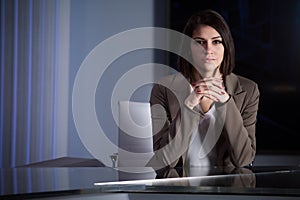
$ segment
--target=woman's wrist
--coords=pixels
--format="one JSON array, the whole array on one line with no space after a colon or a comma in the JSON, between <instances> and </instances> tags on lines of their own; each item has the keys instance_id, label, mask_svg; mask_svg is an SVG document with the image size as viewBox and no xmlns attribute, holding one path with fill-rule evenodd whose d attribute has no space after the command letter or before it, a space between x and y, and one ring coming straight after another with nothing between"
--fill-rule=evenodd
<instances>
[{"instance_id":1,"label":"woman's wrist","mask_svg":"<svg viewBox=\"0 0 300 200\"><path fill-rule=\"evenodd\" d=\"M190 99L186 99L184 102L185 105L192 110L192 109L196 106L192 104L189 100Z\"/></svg>"}]
</instances>

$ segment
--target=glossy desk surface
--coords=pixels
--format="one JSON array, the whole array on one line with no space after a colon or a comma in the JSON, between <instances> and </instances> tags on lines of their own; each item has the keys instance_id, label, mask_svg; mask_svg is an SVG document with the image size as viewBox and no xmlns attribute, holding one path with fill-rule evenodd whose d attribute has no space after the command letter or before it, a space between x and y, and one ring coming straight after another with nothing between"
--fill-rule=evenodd
<instances>
[{"instance_id":1,"label":"glossy desk surface","mask_svg":"<svg viewBox=\"0 0 300 200\"><path fill-rule=\"evenodd\" d=\"M187 172L182 169L173 169L166 171L155 171L151 168L120 168L98 167L32 167L4 168L0 169L0 190L1 194L0 199L4 198L11 199L23 197L29 198L38 196L43 197L62 195L68 195L82 193L90 193L94 194L109 193L164 193L193 194L231 194L254 195L287 196L300 197L300 166L289 166L271 167L263 166L265 167L241 168L194 168Z\"/></svg>"}]
</instances>

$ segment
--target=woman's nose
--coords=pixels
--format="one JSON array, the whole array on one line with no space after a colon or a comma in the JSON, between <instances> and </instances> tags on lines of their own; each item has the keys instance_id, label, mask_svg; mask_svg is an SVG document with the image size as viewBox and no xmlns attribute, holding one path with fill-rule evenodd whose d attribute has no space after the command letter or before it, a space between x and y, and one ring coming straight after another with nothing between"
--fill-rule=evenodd
<instances>
[{"instance_id":1,"label":"woman's nose","mask_svg":"<svg viewBox=\"0 0 300 200\"><path fill-rule=\"evenodd\" d=\"M204 46L204 48L207 54L212 53L212 44L211 44L207 42Z\"/></svg>"}]
</instances>

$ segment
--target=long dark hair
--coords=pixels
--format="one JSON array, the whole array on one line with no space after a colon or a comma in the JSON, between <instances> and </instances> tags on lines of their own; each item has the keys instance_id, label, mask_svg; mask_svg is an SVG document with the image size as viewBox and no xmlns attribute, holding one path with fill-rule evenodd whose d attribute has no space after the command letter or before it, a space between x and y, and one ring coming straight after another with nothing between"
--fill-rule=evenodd
<instances>
[{"instance_id":1,"label":"long dark hair","mask_svg":"<svg viewBox=\"0 0 300 200\"><path fill-rule=\"evenodd\" d=\"M235 53L234 42L228 25L224 19L220 14L215 11L211 10L203 10L191 16L184 27L183 34L188 35L186 36L192 37L194 30L200 25L207 25L212 27L221 35L224 48L224 57L220 67L220 71L223 76L230 74L233 70L235 66ZM185 58L178 56L178 63L179 71L187 78L192 81L197 81L196 78L197 71ZM190 42L183 39L180 50L180 54L191 58Z\"/></svg>"}]
</instances>

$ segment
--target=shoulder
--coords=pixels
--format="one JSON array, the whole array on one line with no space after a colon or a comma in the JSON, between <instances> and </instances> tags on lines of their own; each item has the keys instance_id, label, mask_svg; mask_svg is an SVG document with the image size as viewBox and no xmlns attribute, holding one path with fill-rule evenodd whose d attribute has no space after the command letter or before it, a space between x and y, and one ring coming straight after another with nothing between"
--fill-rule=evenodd
<instances>
[{"instance_id":1,"label":"shoulder","mask_svg":"<svg viewBox=\"0 0 300 200\"><path fill-rule=\"evenodd\" d=\"M248 92L247 93L248 95L255 96L259 96L259 89L258 85L255 81L248 78L244 76L233 74L237 78L238 82L238 86L241 90L242 91Z\"/></svg>"},{"instance_id":2,"label":"shoulder","mask_svg":"<svg viewBox=\"0 0 300 200\"><path fill-rule=\"evenodd\" d=\"M254 90L258 90L258 86L256 82L246 77L240 75L236 75L239 81L240 85L244 90L248 90L250 89Z\"/></svg>"},{"instance_id":3,"label":"shoulder","mask_svg":"<svg viewBox=\"0 0 300 200\"><path fill-rule=\"evenodd\" d=\"M236 76L241 84L252 85L257 85L256 82L246 77L240 75L232 74Z\"/></svg>"},{"instance_id":4,"label":"shoulder","mask_svg":"<svg viewBox=\"0 0 300 200\"><path fill-rule=\"evenodd\" d=\"M248 92L246 93L250 95L252 94L256 96L257 95L259 95L259 91L258 86L256 82L250 79L240 75L237 75L233 73L229 74L231 75L226 76L226 85L227 89L230 94L237 94L243 92Z\"/></svg>"},{"instance_id":5,"label":"shoulder","mask_svg":"<svg viewBox=\"0 0 300 200\"><path fill-rule=\"evenodd\" d=\"M160 85L158 86L166 88L174 92L177 91L177 92L186 90L189 86L190 85L188 80L179 72L177 72L177 73L169 75L166 76L158 80L157 80L155 85Z\"/></svg>"},{"instance_id":6,"label":"shoulder","mask_svg":"<svg viewBox=\"0 0 300 200\"><path fill-rule=\"evenodd\" d=\"M166 95L171 98L172 97L174 97L174 95L178 97L184 96L188 93L190 92L190 85L187 79L179 72L177 72L177 73L165 76L156 81L153 88L152 89L152 95L160 96L164 96Z\"/></svg>"},{"instance_id":7,"label":"shoulder","mask_svg":"<svg viewBox=\"0 0 300 200\"><path fill-rule=\"evenodd\" d=\"M168 75L161 78L156 81L155 80L154 86L152 90L152 92L156 92L155 93L159 92L163 92L165 93L171 90L171 88L174 88L174 85L178 85L175 83L179 82L178 80L180 76L179 72L174 74Z\"/></svg>"},{"instance_id":8,"label":"shoulder","mask_svg":"<svg viewBox=\"0 0 300 200\"><path fill-rule=\"evenodd\" d=\"M246 77L232 73L226 77L226 81L228 85L231 88L235 90L239 89L246 90L249 88L252 88L257 87L257 83L254 81Z\"/></svg>"},{"instance_id":9,"label":"shoulder","mask_svg":"<svg viewBox=\"0 0 300 200\"><path fill-rule=\"evenodd\" d=\"M168 75L163 77L156 81L156 84L165 85L169 85L173 84L177 82L183 78L183 75L182 74L178 72L178 73Z\"/></svg>"},{"instance_id":10,"label":"shoulder","mask_svg":"<svg viewBox=\"0 0 300 200\"><path fill-rule=\"evenodd\" d=\"M163 77L159 79L154 82L154 85L152 89L152 93L157 93L166 92L166 89L171 87L169 86L175 81L177 74L170 74L172 75L168 75Z\"/></svg>"}]
</instances>

